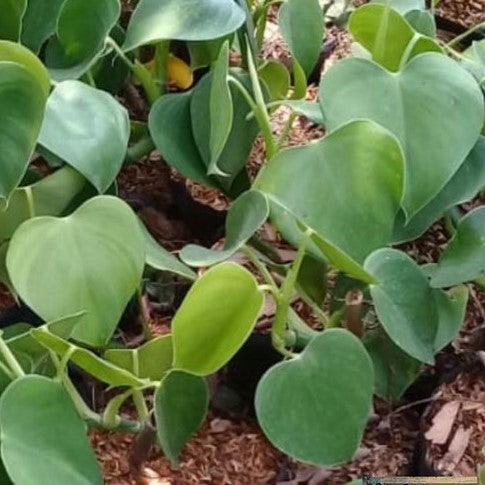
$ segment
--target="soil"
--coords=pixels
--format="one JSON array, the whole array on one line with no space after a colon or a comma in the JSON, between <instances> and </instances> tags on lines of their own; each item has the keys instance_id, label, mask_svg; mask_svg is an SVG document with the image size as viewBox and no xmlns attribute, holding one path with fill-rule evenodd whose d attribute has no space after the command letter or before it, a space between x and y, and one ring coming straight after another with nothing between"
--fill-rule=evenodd
<instances>
[{"instance_id":1,"label":"soil","mask_svg":"<svg viewBox=\"0 0 485 485\"><path fill-rule=\"evenodd\" d=\"M458 338L438 355L436 367L426 368L423 375L398 404L376 399L362 443L352 462L340 467L324 468L314 467L295 462L273 447L263 435L246 404L236 410L221 406L213 406L202 428L183 450L179 468L172 467L157 448L152 450L147 461L137 468L129 467L133 436L96 430L90 433L90 438L103 469L106 484L116 485L129 484L173 485L194 484L241 485L256 484L303 485L339 485L367 474L378 476L439 474L459 476L475 475L481 449L485 444L485 292L469 284L470 296L464 326ZM131 205L160 244L174 253L190 241L211 246L221 239L228 200L221 194L186 180L165 165L155 153L147 158L124 168L118 179L120 195ZM436 11L440 17L464 28L485 20L485 0L443 0ZM434 262L449 238L442 224L438 222L417 241L401 247L419 262ZM343 30L334 26L327 30L325 57L322 64L323 73L349 52L351 40ZM296 117L286 145L301 145L322 135L322 130L304 118ZM151 311L151 327L156 334L169 331L171 315L183 295L183 290L168 305ZM289 54L280 38L276 35L266 40L265 55L282 59ZM264 160L263 142L257 139L249 163L249 172L254 177ZM263 234L283 254L290 259L295 252L279 240L269 227ZM273 114L274 132L281 131L288 112L282 107ZM7 290L0 288L0 311L15 304ZM273 313L270 301L257 328L264 328ZM130 327L124 330L126 339L131 339L138 330ZM307 99L316 99L316 86L308 87ZM253 363L263 355L252 352L247 358ZM484 205L484 197L475 199L474 204ZM297 302L297 309L304 314L304 308Z\"/></svg>"}]
</instances>

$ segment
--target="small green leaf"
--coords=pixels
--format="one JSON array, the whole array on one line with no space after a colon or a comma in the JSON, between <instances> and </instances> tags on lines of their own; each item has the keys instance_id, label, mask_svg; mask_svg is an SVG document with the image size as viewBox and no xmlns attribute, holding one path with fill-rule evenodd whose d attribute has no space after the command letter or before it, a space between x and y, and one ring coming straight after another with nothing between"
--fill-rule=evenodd
<instances>
[{"instance_id":1,"label":"small green leaf","mask_svg":"<svg viewBox=\"0 0 485 485\"><path fill-rule=\"evenodd\" d=\"M28 0L26 10L22 20L22 25L21 40L24 45L37 54L46 40L56 31L56 25L61 8L65 0Z\"/></svg>"},{"instance_id":2,"label":"small green leaf","mask_svg":"<svg viewBox=\"0 0 485 485\"><path fill-rule=\"evenodd\" d=\"M196 182L209 186L215 186L215 182L211 180L207 174L206 167L200 155L191 130L191 92L162 95L151 108L148 121L150 134L158 150L165 160L178 171L186 177Z\"/></svg>"},{"instance_id":3,"label":"small green leaf","mask_svg":"<svg viewBox=\"0 0 485 485\"><path fill-rule=\"evenodd\" d=\"M268 217L269 210L267 201L265 196L257 191L252 190L246 192L233 202L228 212L226 222L226 232L224 248L222 251L211 250L201 246L190 244L184 247L180 253L181 259L190 266L210 266L227 259L231 256L258 230Z\"/></svg>"},{"instance_id":4,"label":"small green leaf","mask_svg":"<svg viewBox=\"0 0 485 485\"><path fill-rule=\"evenodd\" d=\"M69 396L60 383L48 379L44 377L31 375L16 380L9 386L0 399L1 454L4 464L11 479L18 485L37 485L41 483L56 485L101 485L103 481L101 470L87 438L85 424L77 412Z\"/></svg>"},{"instance_id":5,"label":"small green leaf","mask_svg":"<svg viewBox=\"0 0 485 485\"><path fill-rule=\"evenodd\" d=\"M223 176L226 174L221 171L217 164L219 158L228 139L232 126L234 110L230 91L227 78L228 74L229 56L229 44L227 40L223 45L217 60L214 64L212 72L209 108L210 110L210 137L209 141L210 155L210 160L208 168L208 175L218 175Z\"/></svg>"},{"instance_id":6,"label":"small green leaf","mask_svg":"<svg viewBox=\"0 0 485 485\"><path fill-rule=\"evenodd\" d=\"M359 58L350 58L337 63L325 76L320 86L320 98L327 128L332 130L356 118L370 119L388 129L397 137L404 151L406 163L404 180L405 185L402 205L408 219L412 217L435 197L457 171L477 141L482 127L484 107L483 96L475 80L452 59L437 53L425 53L414 58L399 73L391 73L371 61Z\"/></svg>"},{"instance_id":7,"label":"small green leaf","mask_svg":"<svg viewBox=\"0 0 485 485\"><path fill-rule=\"evenodd\" d=\"M211 40L224 36L237 30L243 23L245 19L245 12L232 0L205 0L201 4L200 0L144 0L140 0L132 15L128 26L126 38L123 49L128 51L140 46L163 40L179 40L194 41Z\"/></svg>"},{"instance_id":8,"label":"small green leaf","mask_svg":"<svg viewBox=\"0 0 485 485\"><path fill-rule=\"evenodd\" d=\"M382 329L377 329L366 332L363 342L373 362L375 379L375 393L384 399L390 399L399 400L407 389L416 379L421 371L422 365L420 361L415 359L406 353L392 341Z\"/></svg>"},{"instance_id":9,"label":"small green leaf","mask_svg":"<svg viewBox=\"0 0 485 485\"><path fill-rule=\"evenodd\" d=\"M422 235L432 223L439 219L446 210L452 207L466 202L474 197L485 185L485 170L482 169L485 165L485 137L480 136L477 142L459 169L445 186L434 199L406 223L404 212L399 212L395 224L393 239L393 243L399 243L415 239Z\"/></svg>"},{"instance_id":10,"label":"small green leaf","mask_svg":"<svg viewBox=\"0 0 485 485\"><path fill-rule=\"evenodd\" d=\"M441 256L431 281L432 287L446 287L455 285L485 276L485 207L482 206L475 209L467 214L459 221L455 235Z\"/></svg>"},{"instance_id":11,"label":"small green leaf","mask_svg":"<svg viewBox=\"0 0 485 485\"><path fill-rule=\"evenodd\" d=\"M313 339L299 357L277 364L268 370L258 384L255 400L255 406L258 420L265 434L275 446L296 459L320 466L329 466L343 463L351 459L359 444L363 434L372 400L372 392L374 380L372 362L361 342L348 331L340 329L329 329Z\"/></svg>"},{"instance_id":12,"label":"small green leaf","mask_svg":"<svg viewBox=\"0 0 485 485\"><path fill-rule=\"evenodd\" d=\"M173 465L178 465L178 457L186 442L200 427L206 415L208 406L208 393L206 384L203 378L180 371L171 371L162 381L155 393L155 417L158 440L163 451Z\"/></svg>"},{"instance_id":13,"label":"small green leaf","mask_svg":"<svg viewBox=\"0 0 485 485\"><path fill-rule=\"evenodd\" d=\"M123 162L128 144L130 129L129 118L126 109L112 96L105 92L98 90L78 81L64 81L56 86L48 99L43 123L38 142L45 148L75 168L87 178L97 189L100 193L104 193L112 184L120 169Z\"/></svg>"},{"instance_id":14,"label":"small green leaf","mask_svg":"<svg viewBox=\"0 0 485 485\"><path fill-rule=\"evenodd\" d=\"M119 367L125 369L131 373L143 379L147 378L151 380L160 380L171 367L173 358L173 348L171 334L160 336L149 341L135 349L115 349L107 350L104 355L105 359Z\"/></svg>"},{"instance_id":15,"label":"small green leaf","mask_svg":"<svg viewBox=\"0 0 485 485\"><path fill-rule=\"evenodd\" d=\"M395 344L411 356L425 363L433 364L435 349L434 344L439 324L439 314L435 302L433 290L429 285L428 280L419 267L409 256L397 250L387 248L378 250L371 254L365 262L364 267L380 281L376 284L371 285L370 290L376 313L386 332Z\"/></svg>"},{"instance_id":16,"label":"small green leaf","mask_svg":"<svg viewBox=\"0 0 485 485\"><path fill-rule=\"evenodd\" d=\"M421 53L432 51L441 53L442 49L433 39L419 35L400 14L386 6L375 4L370 4L361 7L353 12L349 20L349 29L356 41L358 42L370 52L374 61L390 71L397 71L402 68L401 63L407 63L411 59Z\"/></svg>"},{"instance_id":17,"label":"small green leaf","mask_svg":"<svg viewBox=\"0 0 485 485\"><path fill-rule=\"evenodd\" d=\"M172 322L172 334L174 349L174 358L173 367L198 375L208 375L218 370L237 352L249 335L262 307L263 301L263 294L258 288L255 278L244 268L234 263L227 262L215 266L209 270L193 285L183 301Z\"/></svg>"},{"instance_id":18,"label":"small green leaf","mask_svg":"<svg viewBox=\"0 0 485 485\"><path fill-rule=\"evenodd\" d=\"M68 352L70 352L70 360L95 378L112 386L142 386L145 382L126 370L118 367L109 362L105 361L92 352L82 348L78 347L73 344L42 329L32 329L31 332L34 338L45 347L54 352L62 358Z\"/></svg>"},{"instance_id":19,"label":"small green leaf","mask_svg":"<svg viewBox=\"0 0 485 485\"><path fill-rule=\"evenodd\" d=\"M405 18L413 28L414 30L423 35L434 39L436 36L436 23L434 17L430 11L420 10L412 10L406 13Z\"/></svg>"},{"instance_id":20,"label":"small green leaf","mask_svg":"<svg viewBox=\"0 0 485 485\"><path fill-rule=\"evenodd\" d=\"M28 220L19 227L12 238L7 256L7 267L14 287L24 301L45 320L51 320L83 310L87 312L86 318L75 330L74 338L94 346L102 346L110 339L126 305L140 283L145 257L145 241L136 216L125 202L111 196L98 196L87 201L69 217L61 218L44 216Z\"/></svg>"},{"instance_id":21,"label":"small green leaf","mask_svg":"<svg viewBox=\"0 0 485 485\"><path fill-rule=\"evenodd\" d=\"M56 35L49 42L46 49L46 64L53 79L57 81L62 81L68 79L77 79L91 67L102 52L107 37L118 19L120 12L120 4L118 0L65 0L61 8L57 22Z\"/></svg>"},{"instance_id":22,"label":"small green leaf","mask_svg":"<svg viewBox=\"0 0 485 485\"><path fill-rule=\"evenodd\" d=\"M324 16L318 0L285 0L279 9L278 22L282 34L289 47L291 53L308 77L314 68L319 56L322 46L324 31Z\"/></svg>"},{"instance_id":23,"label":"small green leaf","mask_svg":"<svg viewBox=\"0 0 485 485\"><path fill-rule=\"evenodd\" d=\"M1 8L2 10L0 18L0 39L8 40L18 42L19 40L22 23L22 18L27 6L27 0L3 0L1 3Z\"/></svg>"},{"instance_id":24,"label":"small green leaf","mask_svg":"<svg viewBox=\"0 0 485 485\"><path fill-rule=\"evenodd\" d=\"M258 75L263 82L265 83L271 98L271 100L276 100L285 99L288 93L290 86L290 75L285 65L280 62L272 60L268 60L258 68Z\"/></svg>"},{"instance_id":25,"label":"small green leaf","mask_svg":"<svg viewBox=\"0 0 485 485\"><path fill-rule=\"evenodd\" d=\"M146 243L146 264L151 267L163 271L169 271L179 275L191 281L195 281L198 275L176 257L162 246L153 238L144 225L141 222L140 225L144 234Z\"/></svg>"},{"instance_id":26,"label":"small green leaf","mask_svg":"<svg viewBox=\"0 0 485 485\"><path fill-rule=\"evenodd\" d=\"M397 140L386 130L377 124L364 120L352 122L329 134L323 139L309 145L282 150L268 162L258 176L253 187L267 195L270 200L291 213L316 232L319 238L357 263L362 262L369 253L389 242L395 217L401 201L403 156ZM337 267L339 263L333 260ZM331 257L325 252L326 257Z\"/></svg>"}]
</instances>

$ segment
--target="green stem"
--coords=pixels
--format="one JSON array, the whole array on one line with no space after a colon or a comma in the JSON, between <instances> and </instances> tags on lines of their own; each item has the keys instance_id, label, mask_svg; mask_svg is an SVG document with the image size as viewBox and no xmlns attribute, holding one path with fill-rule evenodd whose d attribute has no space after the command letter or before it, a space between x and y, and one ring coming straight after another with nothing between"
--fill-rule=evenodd
<instances>
[{"instance_id":1,"label":"green stem","mask_svg":"<svg viewBox=\"0 0 485 485\"><path fill-rule=\"evenodd\" d=\"M299 288L298 294L306 305L309 306L312 311L324 328L328 323L328 317L319 305L316 304L303 290Z\"/></svg>"},{"instance_id":2,"label":"green stem","mask_svg":"<svg viewBox=\"0 0 485 485\"><path fill-rule=\"evenodd\" d=\"M280 150L282 146L289 134L292 127L294 121L298 115L294 112L292 112L289 116L284 125L279 138L277 142L277 150Z\"/></svg>"},{"instance_id":3,"label":"green stem","mask_svg":"<svg viewBox=\"0 0 485 485\"><path fill-rule=\"evenodd\" d=\"M169 53L170 41L161 41L156 44L155 51L155 80L159 86L159 90L160 94L164 94L166 91L168 83L168 76L167 72L168 62Z\"/></svg>"},{"instance_id":4,"label":"green stem","mask_svg":"<svg viewBox=\"0 0 485 485\"><path fill-rule=\"evenodd\" d=\"M155 148L153 141L149 135L142 138L129 147L126 152L125 157L124 164L128 165L137 161L149 155Z\"/></svg>"},{"instance_id":5,"label":"green stem","mask_svg":"<svg viewBox=\"0 0 485 485\"><path fill-rule=\"evenodd\" d=\"M2 336L2 332L0 329L0 353L15 377L17 378L25 376L25 373L21 366L12 352L4 340Z\"/></svg>"},{"instance_id":6,"label":"green stem","mask_svg":"<svg viewBox=\"0 0 485 485\"><path fill-rule=\"evenodd\" d=\"M281 352L284 347L284 340L289 308L291 303L291 299L296 282L300 267L304 257L306 248L313 231L311 229L307 229L301 241L295 258L287 274L280 291L280 295L275 316L272 327L272 338L274 347Z\"/></svg>"},{"instance_id":7,"label":"green stem","mask_svg":"<svg viewBox=\"0 0 485 485\"><path fill-rule=\"evenodd\" d=\"M271 127L270 121L265 108L261 109L255 102L244 86L235 77L228 75L228 82L233 83L236 88L240 91L250 107L259 125L266 147L266 154L268 159L272 157L276 152L276 146Z\"/></svg>"},{"instance_id":8,"label":"green stem","mask_svg":"<svg viewBox=\"0 0 485 485\"><path fill-rule=\"evenodd\" d=\"M408 62L412 52L416 44L421 38L421 36L417 34L415 34L406 47L401 58L399 66L399 70L402 71Z\"/></svg>"},{"instance_id":9,"label":"green stem","mask_svg":"<svg viewBox=\"0 0 485 485\"><path fill-rule=\"evenodd\" d=\"M27 186L23 188L23 189L25 193L26 197L29 218L34 218L35 216L35 203L33 197L33 195L31 186Z\"/></svg>"},{"instance_id":10,"label":"green stem","mask_svg":"<svg viewBox=\"0 0 485 485\"><path fill-rule=\"evenodd\" d=\"M143 423L149 420L149 413L144 396L142 391L138 390L133 390L133 401L135 405L139 419Z\"/></svg>"},{"instance_id":11,"label":"green stem","mask_svg":"<svg viewBox=\"0 0 485 485\"><path fill-rule=\"evenodd\" d=\"M457 44L458 44L467 37L478 30L484 27L485 26L485 22L480 22L482 23L477 24L461 34L457 36L446 44L448 46L446 47L451 47Z\"/></svg>"},{"instance_id":12,"label":"green stem","mask_svg":"<svg viewBox=\"0 0 485 485\"><path fill-rule=\"evenodd\" d=\"M278 287L274 279L271 274L267 268L259 259L253 250L249 246L245 245L241 249L241 251L256 268L264 279L267 284L278 291Z\"/></svg>"},{"instance_id":13,"label":"green stem","mask_svg":"<svg viewBox=\"0 0 485 485\"><path fill-rule=\"evenodd\" d=\"M296 332L298 336L302 336L308 340L310 340L322 332L315 330L307 325L290 306L288 316L288 322L290 327Z\"/></svg>"}]
</instances>

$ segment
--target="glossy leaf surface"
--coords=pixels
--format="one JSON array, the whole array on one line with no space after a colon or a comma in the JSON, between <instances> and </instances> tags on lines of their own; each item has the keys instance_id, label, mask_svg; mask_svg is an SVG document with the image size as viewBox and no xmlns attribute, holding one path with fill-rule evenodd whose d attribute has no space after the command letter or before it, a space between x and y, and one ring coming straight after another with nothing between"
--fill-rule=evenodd
<instances>
[{"instance_id":1,"label":"glossy leaf surface","mask_svg":"<svg viewBox=\"0 0 485 485\"><path fill-rule=\"evenodd\" d=\"M22 24L22 18L27 5L27 0L2 0L1 7L2 10L0 18L0 39L9 40L14 42L18 42Z\"/></svg>"},{"instance_id":2,"label":"glossy leaf surface","mask_svg":"<svg viewBox=\"0 0 485 485\"><path fill-rule=\"evenodd\" d=\"M246 269L234 263L221 263L207 271L190 289L172 321L172 334L174 349L174 358L173 367L201 376L209 375L222 367L236 352L243 344L249 335L262 307L264 294L258 289L256 280Z\"/></svg>"},{"instance_id":3,"label":"glossy leaf surface","mask_svg":"<svg viewBox=\"0 0 485 485\"><path fill-rule=\"evenodd\" d=\"M299 460L321 466L330 466L350 460L359 445L368 416L372 398L373 382L373 369L372 362L360 341L348 331L340 329L329 329L313 339L299 357L277 364L268 370L258 384L256 393L255 404L258 420L265 434L275 446Z\"/></svg>"},{"instance_id":4,"label":"glossy leaf surface","mask_svg":"<svg viewBox=\"0 0 485 485\"><path fill-rule=\"evenodd\" d=\"M38 217L25 222L16 232L12 238L7 256L7 267L15 288L24 301L45 320L51 320L86 309L86 318L74 333L75 338L95 346L101 346L109 340L127 303L139 284L145 259L145 242L136 217L129 207L119 199L109 196L99 196L89 200L70 216L64 218Z\"/></svg>"},{"instance_id":5,"label":"glossy leaf surface","mask_svg":"<svg viewBox=\"0 0 485 485\"><path fill-rule=\"evenodd\" d=\"M474 79L451 59L437 53L427 53L414 58L400 73L391 73L374 63L365 59L353 58L343 60L332 68L324 78L320 86L320 95L327 128L331 130L355 118L368 118L382 125L396 135L403 148L406 160L404 197L402 204L409 219L434 198L456 172L478 139L483 121L483 96Z\"/></svg>"}]
</instances>

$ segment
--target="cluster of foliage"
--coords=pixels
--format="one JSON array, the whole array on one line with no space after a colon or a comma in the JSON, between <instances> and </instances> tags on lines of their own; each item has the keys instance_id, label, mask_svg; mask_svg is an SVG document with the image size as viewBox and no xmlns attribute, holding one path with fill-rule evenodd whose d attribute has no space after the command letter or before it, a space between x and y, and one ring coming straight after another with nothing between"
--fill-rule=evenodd
<instances>
[{"instance_id":1,"label":"cluster of foliage","mask_svg":"<svg viewBox=\"0 0 485 485\"><path fill-rule=\"evenodd\" d=\"M208 394L205 378L221 369L247 340L261 311L265 293L272 294L277 308L271 331L272 342L283 358L260 379L255 398L256 415L265 434L279 448L297 459L321 465L334 465L351 459L362 437L374 395L398 400L419 374L423 364L434 364L434 355L456 336L462 324L468 295L465 281L484 282L485 209L481 206L462 217L455 206L474 197L485 185L484 101L481 87L485 74L484 44L477 43L462 55L437 40L433 12L425 9L424 1L376 1L355 10L347 23L355 42L354 55L331 68L320 83L318 104L305 101L306 80L318 61L326 26L318 0L285 0L279 8L279 27L292 55L291 73L282 63L259 59L271 0L138 0L127 26L122 17L119 0L0 0L0 279L47 323L35 329L21 322L0 335L0 420L2 483L102 483L101 472L86 436L86 425L138 433L140 444L152 428L164 453L173 463L207 414ZM227 216L224 250L218 251L188 244L176 258L155 242L129 206L118 197L115 178L122 167L156 147L165 161L189 179L221 190L233 201ZM170 334L150 339L137 348L126 348L112 339L123 311L134 294L140 294L146 268L175 273L193 284L173 319ZM391 245L417 238L445 213L453 236L436 264L421 265ZM73 385L67 366L73 364L116 391L101 415L89 408ZM297 113L325 126L326 137L305 146L280 149ZM149 120L133 121L115 96L130 76L136 79L150 106ZM257 232L267 218L298 251L292 264L283 264L258 240ZM259 132L265 141L267 163L253 182L245 170L249 152ZM276 139L269 124L272 111L282 103L293 110L282 137ZM290 307L296 294L311 307L322 329L310 328ZM244 252L265 281L261 285L245 267L228 260L236 251ZM191 72L201 68L208 71L190 90L167 93L170 80L185 90L191 86ZM42 178L31 166L33 154L41 154L52 170ZM190 67L170 52L174 41L182 42L190 57ZM119 410L128 399L134 403L138 419L124 420ZM239 51L241 62L232 66L230 51ZM198 277L192 268L209 268ZM326 282L330 276L337 283L329 289Z\"/></svg>"}]
</instances>

